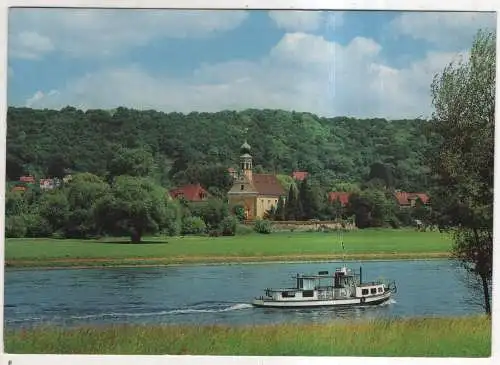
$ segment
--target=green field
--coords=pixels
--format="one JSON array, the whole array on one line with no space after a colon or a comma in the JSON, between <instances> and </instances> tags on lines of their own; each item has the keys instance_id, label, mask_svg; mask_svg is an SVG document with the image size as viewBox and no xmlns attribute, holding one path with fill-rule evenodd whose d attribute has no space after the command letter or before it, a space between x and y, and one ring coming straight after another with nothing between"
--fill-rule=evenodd
<instances>
[{"instance_id":1,"label":"green field","mask_svg":"<svg viewBox=\"0 0 500 365\"><path fill-rule=\"evenodd\" d=\"M74 266L147 265L177 263L199 263L222 262L264 261L318 260L338 259L342 257L342 250L338 233L308 232L304 233L273 233L269 235L256 234L228 237L147 237L142 244L129 244L126 239L89 240L27 239L6 239L5 261L8 266ZM452 242L449 236L438 232L419 232L412 230L371 229L347 232L343 236L346 259L434 258L448 256Z\"/></svg>"},{"instance_id":2,"label":"green field","mask_svg":"<svg viewBox=\"0 0 500 365\"><path fill-rule=\"evenodd\" d=\"M366 322L334 323L318 325L302 325L294 324L251 326L142 326L127 325L94 327L83 327L72 329L53 327L40 328L32 330L6 330L4 334L5 340L5 353L98 354L125 354L148 355L164 354L177 355L182 354L205 355L318 356L332 356L463 357L489 357L491 353L491 320L482 316L459 318L439 318L396 320L379 320L375 322Z\"/></svg>"}]
</instances>

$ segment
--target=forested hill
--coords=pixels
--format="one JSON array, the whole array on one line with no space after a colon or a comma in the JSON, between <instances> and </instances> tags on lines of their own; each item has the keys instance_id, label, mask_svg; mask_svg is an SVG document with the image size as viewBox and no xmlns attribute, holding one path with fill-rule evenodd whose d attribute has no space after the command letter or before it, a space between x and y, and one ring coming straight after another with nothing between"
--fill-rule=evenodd
<instances>
[{"instance_id":1,"label":"forested hill","mask_svg":"<svg viewBox=\"0 0 500 365\"><path fill-rule=\"evenodd\" d=\"M288 174L294 169L306 170L327 184L337 181L360 182L366 180L372 163L383 162L393 167L396 188L408 190L425 190L426 170L421 157L430 144L422 131L422 121L416 120L387 121L383 119L323 118L313 114L271 110L224 111L215 113L168 113L120 108L112 111L98 110L81 111L68 106L60 111L10 107L8 111L7 154L7 179L14 180L22 173L31 173L37 176L47 176L54 167L64 166L75 171L86 171L101 175L106 174L108 164L119 145L129 148L148 148L154 156L158 179L166 186L176 182L170 181L175 172L194 165L208 165L237 166L240 145L245 138L245 129L257 170Z\"/></svg>"}]
</instances>

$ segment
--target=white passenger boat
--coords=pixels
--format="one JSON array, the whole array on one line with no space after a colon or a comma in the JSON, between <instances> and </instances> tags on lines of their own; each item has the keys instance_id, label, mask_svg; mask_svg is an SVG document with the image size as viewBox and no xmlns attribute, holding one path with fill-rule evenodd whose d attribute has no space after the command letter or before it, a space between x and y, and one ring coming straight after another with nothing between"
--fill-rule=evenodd
<instances>
[{"instance_id":1,"label":"white passenger boat","mask_svg":"<svg viewBox=\"0 0 500 365\"><path fill-rule=\"evenodd\" d=\"M294 277L296 285L292 288L276 289L265 289L265 295L254 299L252 304L257 307L271 307L286 308L309 307L336 306L375 305L388 301L397 290L396 285L394 281L385 281L362 282L362 268L359 269L359 273L354 272L344 265L331 273L325 271L321 271L317 274L309 275L298 274Z\"/></svg>"}]
</instances>

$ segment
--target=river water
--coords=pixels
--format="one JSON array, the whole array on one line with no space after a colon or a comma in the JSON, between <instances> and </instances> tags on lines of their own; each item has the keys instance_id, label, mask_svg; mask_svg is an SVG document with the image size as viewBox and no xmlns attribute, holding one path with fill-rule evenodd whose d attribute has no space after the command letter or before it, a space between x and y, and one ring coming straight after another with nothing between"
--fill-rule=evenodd
<instances>
[{"instance_id":1,"label":"river water","mask_svg":"<svg viewBox=\"0 0 500 365\"><path fill-rule=\"evenodd\" d=\"M333 263L242 264L206 266L176 266L153 268L126 268L43 270L6 270L5 277L4 315L6 327L23 327L44 324L54 324L66 326L111 323L162 324L256 324L287 322L318 322L329 320L371 319L379 317L450 316L480 313L482 309L471 301L471 295L463 279L463 272L458 264L448 260L430 260L426 261L379 261L362 263L364 282L381 278L396 280L398 291L393 300L383 305L372 307L313 309L271 309L253 308L249 303L253 297L262 295L265 288L294 286L291 276L299 272L312 273L322 270L333 270L340 265ZM360 263L352 262L349 267L357 269Z\"/></svg>"}]
</instances>

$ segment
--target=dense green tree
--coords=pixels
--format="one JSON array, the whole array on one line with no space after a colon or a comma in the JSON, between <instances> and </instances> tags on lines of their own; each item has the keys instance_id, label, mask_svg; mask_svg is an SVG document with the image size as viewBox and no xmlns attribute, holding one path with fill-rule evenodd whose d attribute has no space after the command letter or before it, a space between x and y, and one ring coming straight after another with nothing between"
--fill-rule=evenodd
<instances>
[{"instance_id":1,"label":"dense green tree","mask_svg":"<svg viewBox=\"0 0 500 365\"><path fill-rule=\"evenodd\" d=\"M95 220L101 232L116 234L129 234L131 238L131 243L140 243L143 235L150 233L156 233L166 226L167 216L167 199L165 190L150 180L146 178L127 176L118 176L115 180L109 193L97 200L94 211L95 216Z\"/></svg>"},{"instance_id":2,"label":"dense green tree","mask_svg":"<svg viewBox=\"0 0 500 365\"><path fill-rule=\"evenodd\" d=\"M428 130L440 136L440 143L433 149L429 151L429 164L432 170L435 188L432 193L433 213L442 228L450 230L455 234L453 253L469 270L480 278L484 300L485 313L491 314L491 298L490 293L493 259L493 187L495 99L496 33L481 31L476 36L469 56L465 60L449 64L435 79L431 87L435 111Z\"/></svg>"},{"instance_id":3,"label":"dense green tree","mask_svg":"<svg viewBox=\"0 0 500 365\"><path fill-rule=\"evenodd\" d=\"M5 198L5 214L8 216L17 216L21 215L27 211L29 204L25 196L25 192L19 191L7 191Z\"/></svg>"},{"instance_id":4,"label":"dense green tree","mask_svg":"<svg viewBox=\"0 0 500 365\"><path fill-rule=\"evenodd\" d=\"M70 213L71 208L66 195L62 189L55 189L54 190L46 192L42 194L38 203L38 213L42 219L46 220L54 233L63 231L67 223Z\"/></svg>"},{"instance_id":5,"label":"dense green tree","mask_svg":"<svg viewBox=\"0 0 500 365\"><path fill-rule=\"evenodd\" d=\"M281 195L278 200L274 219L278 221L284 221L285 219L285 202L283 197Z\"/></svg>"},{"instance_id":6,"label":"dense green tree","mask_svg":"<svg viewBox=\"0 0 500 365\"><path fill-rule=\"evenodd\" d=\"M376 162L370 166L370 172L367 180L372 180L376 179L382 181L386 188L390 188L394 186L394 178L392 168L387 164Z\"/></svg>"},{"instance_id":7,"label":"dense green tree","mask_svg":"<svg viewBox=\"0 0 500 365\"><path fill-rule=\"evenodd\" d=\"M179 201L175 200L170 200L167 204L165 225L163 229L164 233L168 234L170 236L176 236L181 233L182 225L182 220L183 216L187 216L190 214L184 214L182 205Z\"/></svg>"},{"instance_id":8,"label":"dense green tree","mask_svg":"<svg viewBox=\"0 0 500 365\"><path fill-rule=\"evenodd\" d=\"M285 220L296 220L299 215L300 218L301 214L301 211L300 202L297 189L296 189L295 185L291 184L289 189L288 194L286 201L285 208Z\"/></svg>"},{"instance_id":9,"label":"dense green tree","mask_svg":"<svg viewBox=\"0 0 500 365\"><path fill-rule=\"evenodd\" d=\"M8 181L18 181L20 177L24 174L24 168L23 164L20 160L19 157L13 156L14 155L8 153L6 159L6 177Z\"/></svg>"},{"instance_id":10,"label":"dense green tree","mask_svg":"<svg viewBox=\"0 0 500 365\"><path fill-rule=\"evenodd\" d=\"M355 216L356 225L360 228L376 227L380 227L397 224L396 211L398 209L394 198L391 194L379 189L367 189L359 193L355 193L350 196L348 204L346 208L346 214Z\"/></svg>"},{"instance_id":11,"label":"dense green tree","mask_svg":"<svg viewBox=\"0 0 500 365\"><path fill-rule=\"evenodd\" d=\"M210 198L205 202L201 202L191 203L189 206L192 215L200 217L203 219L206 225L210 230L215 229L219 226L223 219L229 215L229 209L228 204L223 201L219 199L214 198Z\"/></svg>"},{"instance_id":12,"label":"dense green tree","mask_svg":"<svg viewBox=\"0 0 500 365\"><path fill-rule=\"evenodd\" d=\"M50 157L47 163L46 175L45 176L49 178L57 178L61 179L67 175L67 170L72 167L72 164L67 157L61 154L57 154Z\"/></svg>"},{"instance_id":13,"label":"dense green tree","mask_svg":"<svg viewBox=\"0 0 500 365\"><path fill-rule=\"evenodd\" d=\"M184 170L177 173L173 176L173 180L176 185L180 185L198 183L208 190L215 198L224 199L226 194L233 185L233 178L230 176L226 166L218 165L207 165L203 166L196 164L191 164Z\"/></svg>"},{"instance_id":14,"label":"dense green tree","mask_svg":"<svg viewBox=\"0 0 500 365\"><path fill-rule=\"evenodd\" d=\"M65 228L66 236L84 238L90 235L98 233L94 218L94 206L96 202L110 191L109 185L97 176L89 173L80 173L72 176L72 179L64 188L70 208Z\"/></svg>"},{"instance_id":15,"label":"dense green tree","mask_svg":"<svg viewBox=\"0 0 500 365\"><path fill-rule=\"evenodd\" d=\"M108 172L113 177L124 175L143 177L150 176L154 168L154 159L150 151L145 148L127 148L119 146L115 151L108 165Z\"/></svg>"},{"instance_id":16,"label":"dense green tree","mask_svg":"<svg viewBox=\"0 0 500 365\"><path fill-rule=\"evenodd\" d=\"M318 186L313 186L309 181L309 179L304 179L300 184L299 188L298 197L300 201L300 205L302 209L297 212L297 218L307 220L310 219L318 219L320 214L321 206L321 197L322 193Z\"/></svg>"},{"instance_id":17,"label":"dense green tree","mask_svg":"<svg viewBox=\"0 0 500 365\"><path fill-rule=\"evenodd\" d=\"M344 215L344 207L341 202L337 199L331 203L331 213L334 219L337 220L342 219Z\"/></svg>"}]
</instances>

